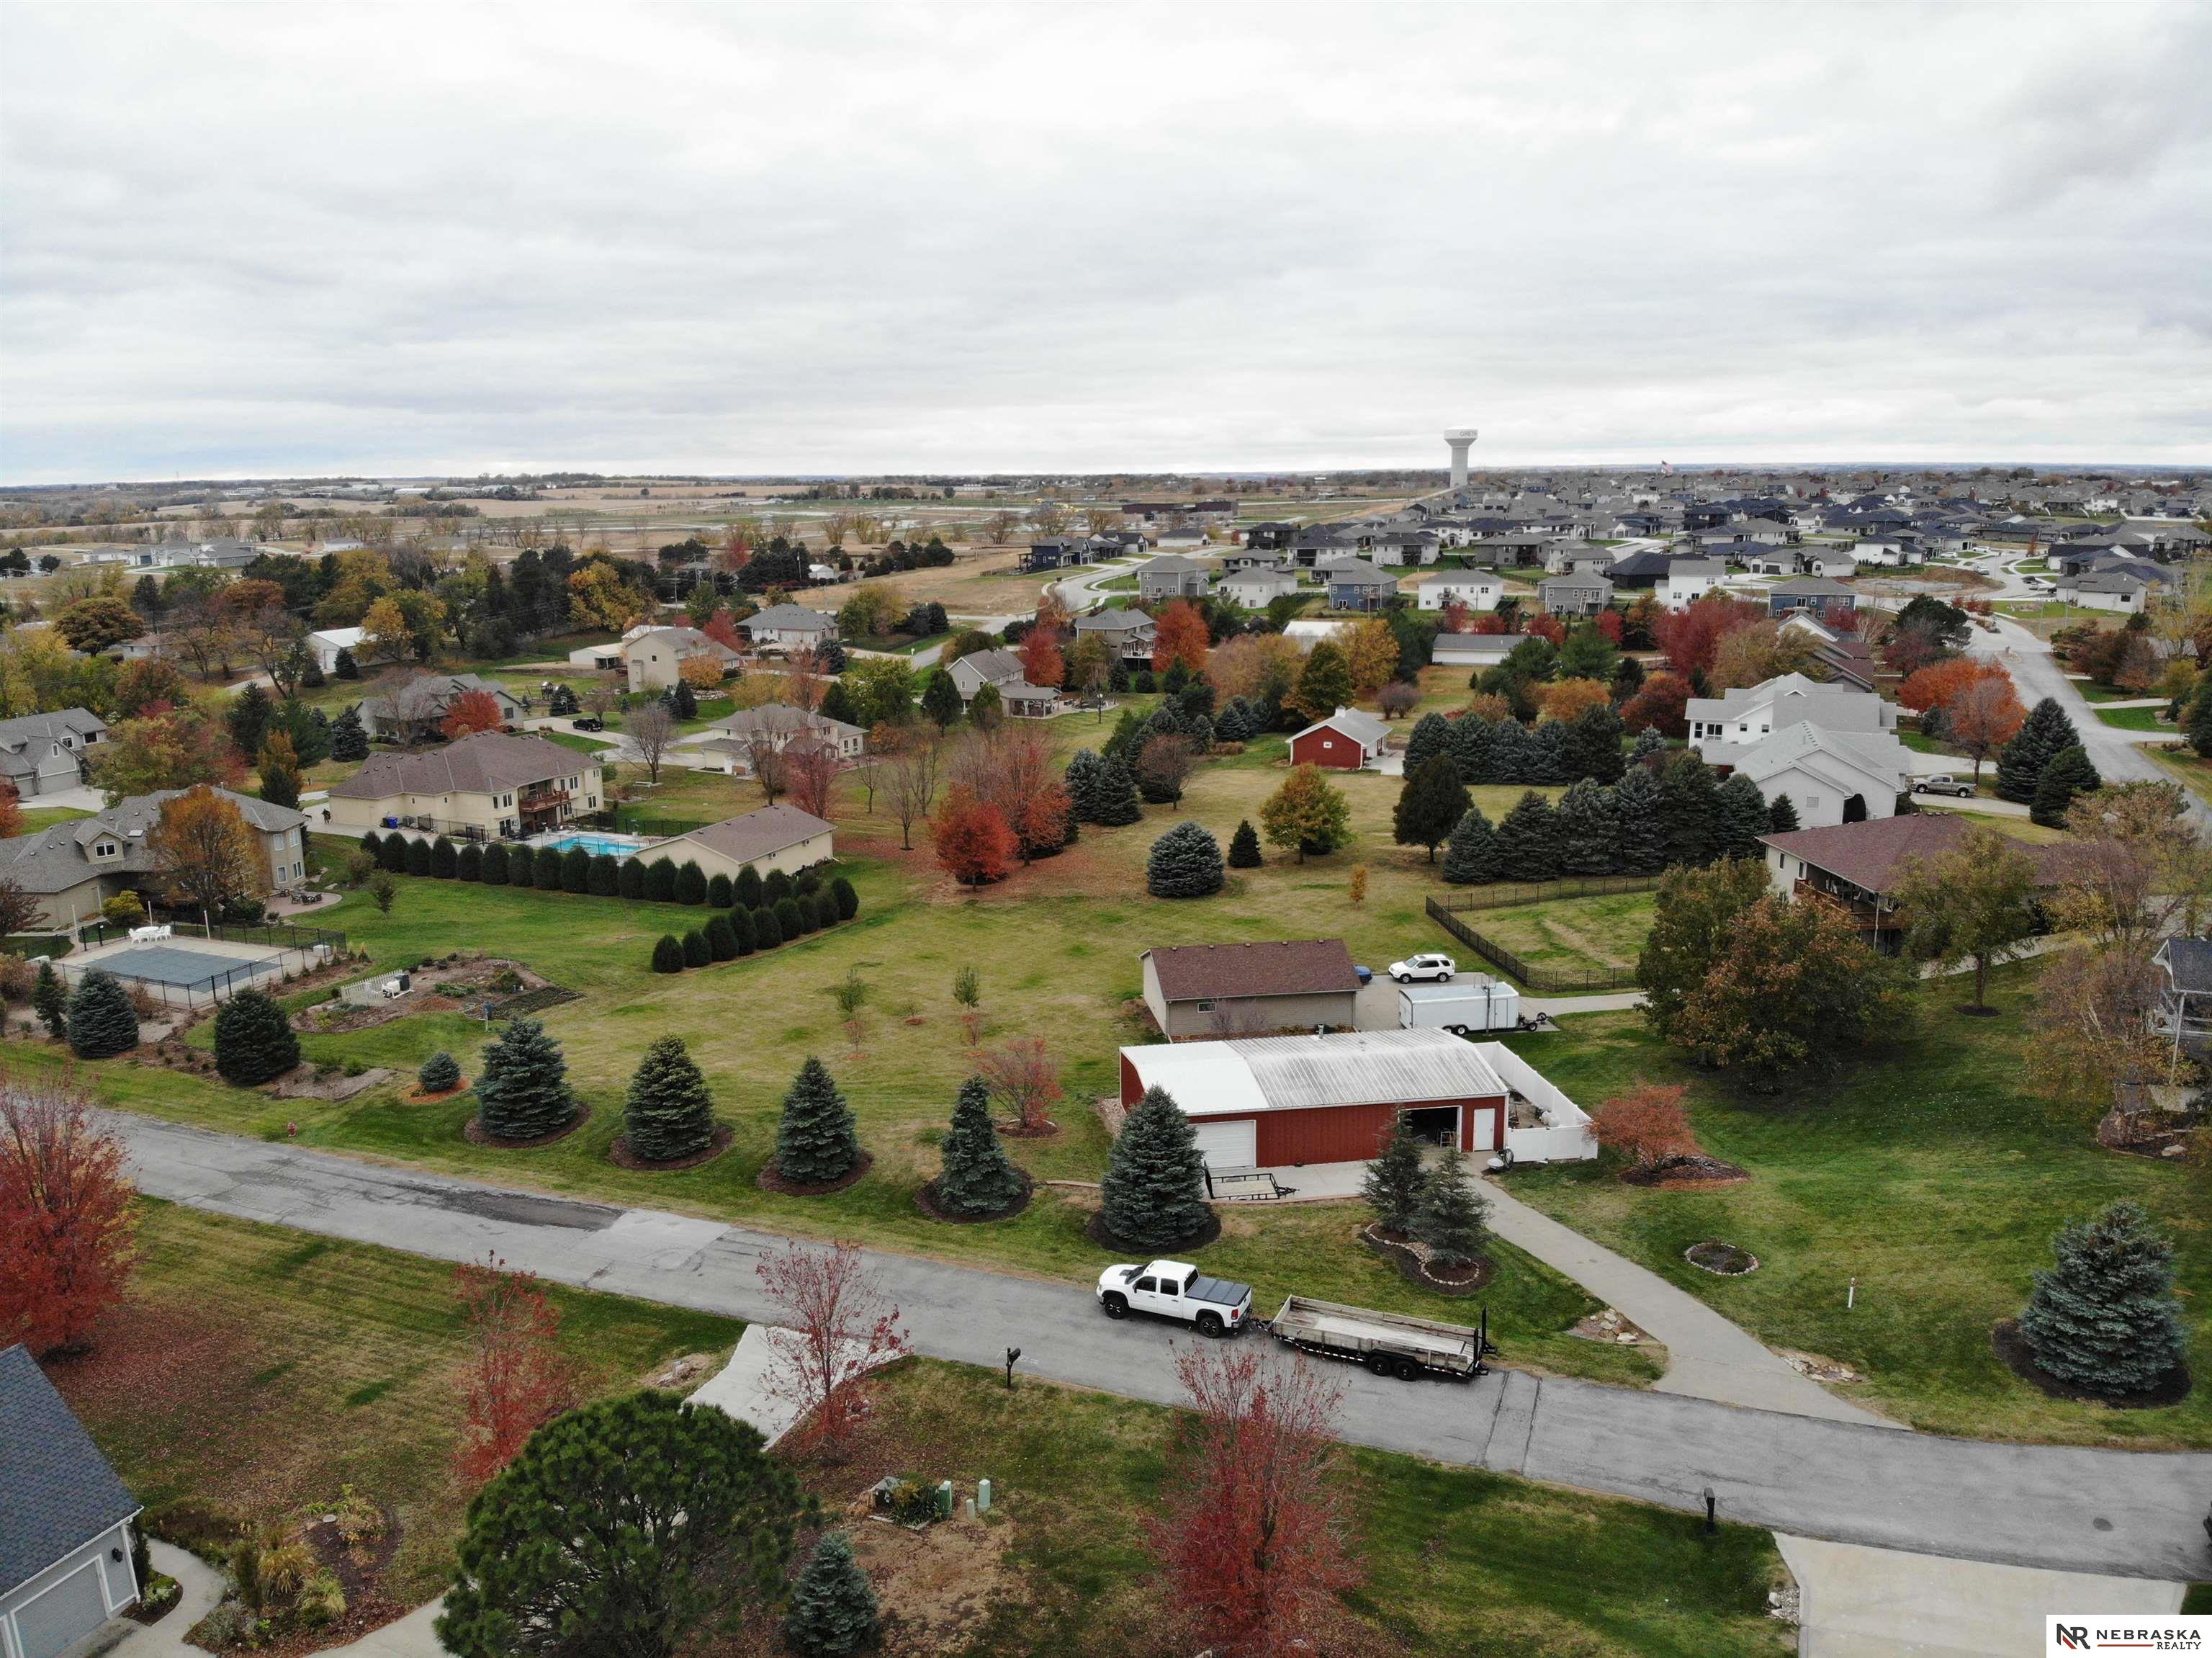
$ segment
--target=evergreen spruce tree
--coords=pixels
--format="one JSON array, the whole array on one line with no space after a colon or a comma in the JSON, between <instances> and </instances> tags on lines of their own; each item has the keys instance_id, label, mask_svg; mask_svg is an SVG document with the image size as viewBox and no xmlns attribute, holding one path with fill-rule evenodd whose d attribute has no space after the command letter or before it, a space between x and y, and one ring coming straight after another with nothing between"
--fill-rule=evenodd
<instances>
[{"instance_id":1,"label":"evergreen spruce tree","mask_svg":"<svg viewBox=\"0 0 2212 1658\"><path fill-rule=\"evenodd\" d=\"M590 856L586 881L586 891L595 896L618 896L620 861L611 855L598 854Z\"/></svg>"},{"instance_id":2,"label":"evergreen spruce tree","mask_svg":"<svg viewBox=\"0 0 2212 1658\"><path fill-rule=\"evenodd\" d=\"M59 1041L67 1035L68 994L49 960L40 964L33 991L32 1004L34 1011L52 1038Z\"/></svg>"},{"instance_id":3,"label":"evergreen spruce tree","mask_svg":"<svg viewBox=\"0 0 2212 1658\"><path fill-rule=\"evenodd\" d=\"M2069 718L2055 699L2046 698L2039 702L2028 715L2017 735L1998 753L1996 787L1999 797L2025 804L2033 804L2044 768L2064 749L2080 746L2079 735Z\"/></svg>"},{"instance_id":4,"label":"evergreen spruce tree","mask_svg":"<svg viewBox=\"0 0 2212 1658\"><path fill-rule=\"evenodd\" d=\"M539 890L558 892L564 889L566 858L562 850L547 844L536 850L532 886Z\"/></svg>"},{"instance_id":5,"label":"evergreen spruce tree","mask_svg":"<svg viewBox=\"0 0 2212 1658\"><path fill-rule=\"evenodd\" d=\"M2069 1223L2054 1239L2055 1269L2037 1272L2033 1293L2020 1320L2020 1329L2039 1366L2062 1381L2102 1393L2121 1396L2150 1392L2186 1360L2188 1342L2180 1304L2175 1295L2172 1244L2151 1230L2145 1211L2130 1201L2112 1204L2092 1222Z\"/></svg>"},{"instance_id":6,"label":"evergreen spruce tree","mask_svg":"<svg viewBox=\"0 0 2212 1658\"><path fill-rule=\"evenodd\" d=\"M405 873L412 876L428 877L432 874L433 865L432 843L412 838L405 842L404 850Z\"/></svg>"},{"instance_id":7,"label":"evergreen spruce tree","mask_svg":"<svg viewBox=\"0 0 2212 1658\"><path fill-rule=\"evenodd\" d=\"M848 879L840 875L833 881L829 889L836 903L839 921L852 920L857 914L860 905L857 891Z\"/></svg>"},{"instance_id":8,"label":"evergreen spruce tree","mask_svg":"<svg viewBox=\"0 0 2212 1658\"><path fill-rule=\"evenodd\" d=\"M750 912L757 944L759 949L772 949L785 942L785 937L778 917L773 909L764 905Z\"/></svg>"},{"instance_id":9,"label":"evergreen spruce tree","mask_svg":"<svg viewBox=\"0 0 2212 1658\"><path fill-rule=\"evenodd\" d=\"M332 728L331 755L333 759L352 763L367 760L370 744L356 706L349 706L338 716Z\"/></svg>"},{"instance_id":10,"label":"evergreen spruce tree","mask_svg":"<svg viewBox=\"0 0 2212 1658\"><path fill-rule=\"evenodd\" d=\"M1143 812L1133 777L1121 754L1114 754L1103 758L1095 786L1095 816L1091 820L1103 826L1122 826L1140 821Z\"/></svg>"},{"instance_id":11,"label":"evergreen spruce tree","mask_svg":"<svg viewBox=\"0 0 2212 1658\"><path fill-rule=\"evenodd\" d=\"M1147 888L1152 896L1166 899L1197 898L1219 892L1225 878L1220 849L1212 832L1193 820L1176 823L1152 844L1147 860Z\"/></svg>"},{"instance_id":12,"label":"evergreen spruce tree","mask_svg":"<svg viewBox=\"0 0 2212 1658\"><path fill-rule=\"evenodd\" d=\"M785 1623L785 1642L801 1658L847 1658L873 1645L881 1623L877 1596L868 1577L854 1557L848 1540L842 1531L824 1532L793 1588L791 1607Z\"/></svg>"},{"instance_id":13,"label":"evergreen spruce tree","mask_svg":"<svg viewBox=\"0 0 2212 1658\"><path fill-rule=\"evenodd\" d=\"M2187 704L2183 717L2183 730L2191 748L2202 758L2212 759L2212 676L2208 676Z\"/></svg>"},{"instance_id":14,"label":"evergreen spruce tree","mask_svg":"<svg viewBox=\"0 0 2212 1658\"><path fill-rule=\"evenodd\" d=\"M127 993L112 973L96 967L84 973L67 1003L66 1033L73 1051L80 1058L100 1059L126 1052L138 1044L138 1022Z\"/></svg>"},{"instance_id":15,"label":"evergreen spruce tree","mask_svg":"<svg viewBox=\"0 0 2212 1658\"><path fill-rule=\"evenodd\" d=\"M1618 715L1609 707L1597 706L1586 709L1563 724L1560 738L1562 766L1569 781L1586 777L1607 784L1618 779L1626 766L1620 744L1623 726Z\"/></svg>"},{"instance_id":16,"label":"evergreen spruce tree","mask_svg":"<svg viewBox=\"0 0 2212 1658\"><path fill-rule=\"evenodd\" d=\"M1662 761L1668 751L1668 741L1656 727L1646 727L1638 734L1629 756L1629 764L1638 768L1649 768Z\"/></svg>"},{"instance_id":17,"label":"evergreen spruce tree","mask_svg":"<svg viewBox=\"0 0 2212 1658\"><path fill-rule=\"evenodd\" d=\"M2041 771L2030 813L2032 821L2051 829L2063 826L2067 811L2075 796L2100 788L2101 780L2082 747L2075 744L2053 755Z\"/></svg>"},{"instance_id":18,"label":"evergreen spruce tree","mask_svg":"<svg viewBox=\"0 0 2212 1658\"><path fill-rule=\"evenodd\" d=\"M777 1135L775 1166L784 1179L804 1185L825 1184L843 1179L859 1165L860 1155L853 1113L820 1059L809 1056L784 1098Z\"/></svg>"},{"instance_id":19,"label":"evergreen spruce tree","mask_svg":"<svg viewBox=\"0 0 2212 1658\"><path fill-rule=\"evenodd\" d=\"M1794 832L1801 826L1793 802L1786 793L1780 793L1767 806L1767 832L1776 834Z\"/></svg>"},{"instance_id":20,"label":"evergreen spruce tree","mask_svg":"<svg viewBox=\"0 0 2212 1658\"><path fill-rule=\"evenodd\" d=\"M794 898L787 897L777 901L773 907L782 939L787 942L796 940L812 930L806 917L802 914Z\"/></svg>"},{"instance_id":21,"label":"evergreen spruce tree","mask_svg":"<svg viewBox=\"0 0 2212 1658\"><path fill-rule=\"evenodd\" d=\"M1527 728L1510 716L1491 723L1489 768L1491 781L1500 783L1529 783L1539 780L1540 758Z\"/></svg>"},{"instance_id":22,"label":"evergreen spruce tree","mask_svg":"<svg viewBox=\"0 0 2212 1658\"><path fill-rule=\"evenodd\" d=\"M971 1076L963 1082L942 1149L942 1169L934 1191L937 1207L957 1216L978 1216L1003 1214L1018 1200L1022 1192L1021 1178L1004 1150L991 1117L988 1088L980 1077Z\"/></svg>"},{"instance_id":23,"label":"evergreen spruce tree","mask_svg":"<svg viewBox=\"0 0 2212 1658\"><path fill-rule=\"evenodd\" d=\"M742 868L733 884L736 905L750 910L761 907L764 896L764 884L757 869L749 863Z\"/></svg>"},{"instance_id":24,"label":"evergreen spruce tree","mask_svg":"<svg viewBox=\"0 0 2212 1658\"><path fill-rule=\"evenodd\" d=\"M1108 1231L1129 1247L1150 1251L1176 1248L1200 1236L1208 1222L1203 1162L1191 1124L1164 1088L1152 1087L1128 1115L1113 1147L1102 1186L1102 1222Z\"/></svg>"},{"instance_id":25,"label":"evergreen spruce tree","mask_svg":"<svg viewBox=\"0 0 2212 1658\"><path fill-rule=\"evenodd\" d=\"M1710 768L1696 753L1686 750L1670 759L1659 778L1660 815L1665 833L1666 860L1668 864L1702 865L1711 862L1718 852L1717 788Z\"/></svg>"},{"instance_id":26,"label":"evergreen spruce tree","mask_svg":"<svg viewBox=\"0 0 2212 1658\"><path fill-rule=\"evenodd\" d=\"M719 912L712 916L702 930L713 961L719 962L735 960L738 953L736 936L726 912Z\"/></svg>"},{"instance_id":27,"label":"evergreen spruce tree","mask_svg":"<svg viewBox=\"0 0 2212 1658\"><path fill-rule=\"evenodd\" d=\"M1505 880L1534 883L1554 879L1559 872L1560 848L1556 813L1544 797L1532 790L1526 792L1498 825L1495 840L1500 874Z\"/></svg>"},{"instance_id":28,"label":"evergreen spruce tree","mask_svg":"<svg viewBox=\"0 0 2212 1658\"><path fill-rule=\"evenodd\" d=\"M559 888L565 893L580 895L589 893L592 855L585 848L580 845L568 849L562 856Z\"/></svg>"},{"instance_id":29,"label":"evergreen spruce tree","mask_svg":"<svg viewBox=\"0 0 2212 1658\"><path fill-rule=\"evenodd\" d=\"M963 710L957 686L948 671L941 667L933 667L924 679L920 700L923 713L941 728L946 728L959 720Z\"/></svg>"},{"instance_id":30,"label":"evergreen spruce tree","mask_svg":"<svg viewBox=\"0 0 2212 1658\"><path fill-rule=\"evenodd\" d=\"M1424 845L1430 863L1435 863L1436 847L1446 841L1473 804L1455 760L1448 753L1437 753L1414 770L1409 754L1407 771L1394 812L1394 842L1400 845Z\"/></svg>"},{"instance_id":31,"label":"evergreen spruce tree","mask_svg":"<svg viewBox=\"0 0 2212 1658\"><path fill-rule=\"evenodd\" d=\"M430 848L430 873L434 877L450 880L455 877L458 869L458 851L451 841L441 833L432 843Z\"/></svg>"},{"instance_id":32,"label":"evergreen spruce tree","mask_svg":"<svg viewBox=\"0 0 2212 1658\"><path fill-rule=\"evenodd\" d=\"M349 649L341 648L334 656L333 667L336 678L343 680L357 680L361 676L357 661Z\"/></svg>"},{"instance_id":33,"label":"evergreen spruce tree","mask_svg":"<svg viewBox=\"0 0 2212 1658\"><path fill-rule=\"evenodd\" d=\"M282 1076L301 1064L301 1049L283 1008L272 997L259 990L246 988L236 991L219 1009L214 1022L214 1058L218 1074L235 1086L255 1087Z\"/></svg>"},{"instance_id":34,"label":"evergreen spruce tree","mask_svg":"<svg viewBox=\"0 0 2212 1658\"><path fill-rule=\"evenodd\" d=\"M1463 783L1472 786L1503 780L1496 770L1498 758L1495 723L1468 713L1450 722L1451 751Z\"/></svg>"},{"instance_id":35,"label":"evergreen spruce tree","mask_svg":"<svg viewBox=\"0 0 2212 1658\"><path fill-rule=\"evenodd\" d=\"M462 1080L459 1064L450 1053L441 1050L427 1059L417 1070L417 1088L424 1094L444 1093L456 1088Z\"/></svg>"},{"instance_id":36,"label":"evergreen spruce tree","mask_svg":"<svg viewBox=\"0 0 2212 1658\"><path fill-rule=\"evenodd\" d=\"M1500 865L1495 831L1480 808L1471 806L1453 831L1441 869L1445 881L1461 885L1486 884L1498 879Z\"/></svg>"},{"instance_id":37,"label":"evergreen spruce tree","mask_svg":"<svg viewBox=\"0 0 2212 1658\"><path fill-rule=\"evenodd\" d=\"M1413 1237L1428 1249L1430 1264L1446 1268L1466 1265L1480 1256L1487 1234L1488 1204L1470 1179L1465 1154L1455 1146L1448 1149L1427 1178L1410 1228Z\"/></svg>"},{"instance_id":38,"label":"evergreen spruce tree","mask_svg":"<svg viewBox=\"0 0 2212 1658\"><path fill-rule=\"evenodd\" d=\"M1662 814L1659 783L1645 767L1632 765L1610 792L1611 802L1620 834L1622 869L1632 874L1656 874L1666 869L1668 861L1667 828Z\"/></svg>"},{"instance_id":39,"label":"evergreen spruce tree","mask_svg":"<svg viewBox=\"0 0 2212 1658\"><path fill-rule=\"evenodd\" d=\"M752 911L734 905L724 918L733 940L736 954L740 958L753 954L757 947L754 930Z\"/></svg>"},{"instance_id":40,"label":"evergreen spruce tree","mask_svg":"<svg viewBox=\"0 0 2212 1658\"><path fill-rule=\"evenodd\" d=\"M734 901L734 888L727 875L718 872L708 880L706 902L711 907L724 910L729 909Z\"/></svg>"},{"instance_id":41,"label":"evergreen spruce tree","mask_svg":"<svg viewBox=\"0 0 2212 1658\"><path fill-rule=\"evenodd\" d=\"M523 1140L547 1135L568 1125L575 1115L576 1103L567 1079L565 1061L559 1044L546 1033L541 1021L520 1015L510 1021L506 1031L483 1050L477 1088L479 1123L487 1133L497 1138Z\"/></svg>"},{"instance_id":42,"label":"evergreen spruce tree","mask_svg":"<svg viewBox=\"0 0 2212 1658\"><path fill-rule=\"evenodd\" d=\"M1561 871L1571 875L1604 875L1615 873L1620 869L1620 830L1607 789L1586 777L1569 787L1558 803L1556 813Z\"/></svg>"},{"instance_id":43,"label":"evergreen spruce tree","mask_svg":"<svg viewBox=\"0 0 2212 1658\"><path fill-rule=\"evenodd\" d=\"M667 1161L690 1156L711 1145L715 1133L712 1097L681 1036L662 1035L649 1045L630 1082L625 1104L624 1134L630 1154L647 1161Z\"/></svg>"},{"instance_id":44,"label":"evergreen spruce tree","mask_svg":"<svg viewBox=\"0 0 2212 1658\"><path fill-rule=\"evenodd\" d=\"M1422 1162L1423 1142L1411 1131L1405 1115L1401 1112L1383 1140L1377 1156L1368 1164L1362 1187L1362 1198L1374 1213L1376 1222L1385 1232L1407 1234L1421 1202L1427 1179Z\"/></svg>"},{"instance_id":45,"label":"evergreen spruce tree","mask_svg":"<svg viewBox=\"0 0 2212 1658\"><path fill-rule=\"evenodd\" d=\"M483 884L489 886L504 886L510 884L511 862L507 847L503 843L493 842L484 847L482 875Z\"/></svg>"},{"instance_id":46,"label":"evergreen spruce tree","mask_svg":"<svg viewBox=\"0 0 2212 1658\"><path fill-rule=\"evenodd\" d=\"M1403 768L1404 775L1410 777L1430 760L1451 752L1453 745L1452 723L1441 714L1432 712L1420 716L1410 735L1406 750Z\"/></svg>"},{"instance_id":47,"label":"evergreen spruce tree","mask_svg":"<svg viewBox=\"0 0 2212 1658\"><path fill-rule=\"evenodd\" d=\"M711 964L714 959L711 949L702 930L693 928L685 933L681 944L684 964L687 968L704 967Z\"/></svg>"},{"instance_id":48,"label":"evergreen spruce tree","mask_svg":"<svg viewBox=\"0 0 2212 1658\"><path fill-rule=\"evenodd\" d=\"M1261 850L1256 832L1249 820L1241 820L1232 838L1227 855L1227 866L1237 869L1260 868L1263 863Z\"/></svg>"},{"instance_id":49,"label":"evergreen spruce tree","mask_svg":"<svg viewBox=\"0 0 2212 1658\"><path fill-rule=\"evenodd\" d=\"M1762 855L1760 838L1769 832L1769 810L1755 783L1739 771L1723 783L1715 793L1716 821L1719 851L1723 856L1755 856Z\"/></svg>"},{"instance_id":50,"label":"evergreen spruce tree","mask_svg":"<svg viewBox=\"0 0 2212 1658\"><path fill-rule=\"evenodd\" d=\"M644 873L643 897L653 902L670 902L674 900L678 869L671 860L662 857L647 865Z\"/></svg>"},{"instance_id":51,"label":"evergreen spruce tree","mask_svg":"<svg viewBox=\"0 0 2212 1658\"><path fill-rule=\"evenodd\" d=\"M1531 759L1529 782L1559 786L1575 780L1567 748L1567 725L1559 722L1546 722L1530 728L1528 734Z\"/></svg>"}]
</instances>

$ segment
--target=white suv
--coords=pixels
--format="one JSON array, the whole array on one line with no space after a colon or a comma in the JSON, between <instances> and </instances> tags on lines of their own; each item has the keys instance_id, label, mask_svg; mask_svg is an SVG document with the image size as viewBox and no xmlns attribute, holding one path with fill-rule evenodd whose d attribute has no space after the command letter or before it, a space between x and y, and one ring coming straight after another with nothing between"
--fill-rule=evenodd
<instances>
[{"instance_id":1,"label":"white suv","mask_svg":"<svg viewBox=\"0 0 2212 1658\"><path fill-rule=\"evenodd\" d=\"M1455 959L1442 954L1424 954L1392 964L1388 971L1392 979L1401 984L1419 979L1427 979L1440 983L1450 981L1457 972Z\"/></svg>"}]
</instances>

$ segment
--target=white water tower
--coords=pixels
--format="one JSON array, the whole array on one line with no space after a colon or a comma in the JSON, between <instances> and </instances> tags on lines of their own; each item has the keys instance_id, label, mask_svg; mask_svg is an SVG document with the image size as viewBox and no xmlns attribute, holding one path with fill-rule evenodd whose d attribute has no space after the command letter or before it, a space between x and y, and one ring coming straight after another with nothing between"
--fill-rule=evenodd
<instances>
[{"instance_id":1,"label":"white water tower","mask_svg":"<svg viewBox=\"0 0 2212 1658\"><path fill-rule=\"evenodd\" d=\"M1443 436L1450 453L1450 480L1452 487L1456 489L1464 487L1468 481L1468 452L1479 436L1476 429L1470 427L1447 429Z\"/></svg>"}]
</instances>

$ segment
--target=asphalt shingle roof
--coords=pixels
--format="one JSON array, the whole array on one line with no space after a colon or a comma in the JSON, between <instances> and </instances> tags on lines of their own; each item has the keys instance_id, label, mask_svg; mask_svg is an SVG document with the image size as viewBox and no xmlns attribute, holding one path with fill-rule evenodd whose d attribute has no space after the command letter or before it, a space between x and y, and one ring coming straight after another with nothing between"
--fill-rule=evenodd
<instances>
[{"instance_id":1,"label":"asphalt shingle roof","mask_svg":"<svg viewBox=\"0 0 2212 1658\"><path fill-rule=\"evenodd\" d=\"M485 793L519 788L599 766L600 760L534 736L482 731L462 738L441 748L417 753L374 753L355 776L331 788L332 797L376 800L403 794Z\"/></svg>"},{"instance_id":2,"label":"asphalt shingle roof","mask_svg":"<svg viewBox=\"0 0 2212 1658\"><path fill-rule=\"evenodd\" d=\"M71 1411L23 1345L0 1350L0 1594L12 1590L115 1524L132 1517L140 1508Z\"/></svg>"},{"instance_id":3,"label":"asphalt shingle roof","mask_svg":"<svg viewBox=\"0 0 2212 1658\"><path fill-rule=\"evenodd\" d=\"M1340 939L1156 948L1147 952L1164 998L1169 1002L1351 992L1359 988L1347 947Z\"/></svg>"}]
</instances>

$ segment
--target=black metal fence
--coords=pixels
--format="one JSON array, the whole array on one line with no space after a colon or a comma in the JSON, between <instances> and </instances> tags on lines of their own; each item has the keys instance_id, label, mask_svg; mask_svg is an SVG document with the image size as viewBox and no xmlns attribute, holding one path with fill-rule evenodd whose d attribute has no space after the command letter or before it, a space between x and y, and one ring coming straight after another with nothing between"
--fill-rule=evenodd
<instances>
[{"instance_id":1,"label":"black metal fence","mask_svg":"<svg viewBox=\"0 0 2212 1658\"><path fill-rule=\"evenodd\" d=\"M347 942L344 934L331 930L270 922L252 924L212 923L172 918L156 923L167 925L175 937L191 936L222 942L265 945L271 948L313 952L319 946L327 946L333 955L343 954ZM80 927L80 941L95 946L128 938L131 927L102 921L86 922Z\"/></svg>"},{"instance_id":2,"label":"black metal fence","mask_svg":"<svg viewBox=\"0 0 2212 1658\"><path fill-rule=\"evenodd\" d=\"M622 833L653 838L669 838L684 835L709 827L714 820L697 820L654 816L639 812L618 810L614 814L616 830Z\"/></svg>"},{"instance_id":3,"label":"black metal fence","mask_svg":"<svg viewBox=\"0 0 2212 1658\"><path fill-rule=\"evenodd\" d=\"M1633 968L1612 969L1601 968L1568 972L1533 964L1466 923L1454 912L1500 907L1500 904L1468 902L1469 894L1455 894L1452 900L1427 899L1427 913L1445 930L1495 968L1517 980L1529 991L1549 994L1605 993L1637 988L1638 974ZM1586 895L1554 891L1546 895L1557 897ZM1621 891L1644 890L1632 885L1612 889ZM1524 903L1538 900L1524 899L1515 901Z\"/></svg>"},{"instance_id":4,"label":"black metal fence","mask_svg":"<svg viewBox=\"0 0 2212 1658\"><path fill-rule=\"evenodd\" d=\"M1485 910L1560 899L1656 891L1662 878L1656 875L1629 875L1568 878L1540 883L1494 883L1455 891L1431 902L1432 910L1438 905L1449 911Z\"/></svg>"},{"instance_id":5,"label":"black metal fence","mask_svg":"<svg viewBox=\"0 0 2212 1658\"><path fill-rule=\"evenodd\" d=\"M238 959L235 966L215 969L190 979L146 977L109 965L107 960L76 958L55 960L56 970L72 985L88 972L100 968L166 1006L193 1009L219 1004L236 991L248 986L276 990L289 977L343 957L346 948L345 936L334 930L276 923L249 925L168 922L171 941L146 941L152 945L191 938L264 946L274 954L270 957ZM108 943L128 943L131 929L101 921L86 923L80 928L80 942L89 950Z\"/></svg>"}]
</instances>

